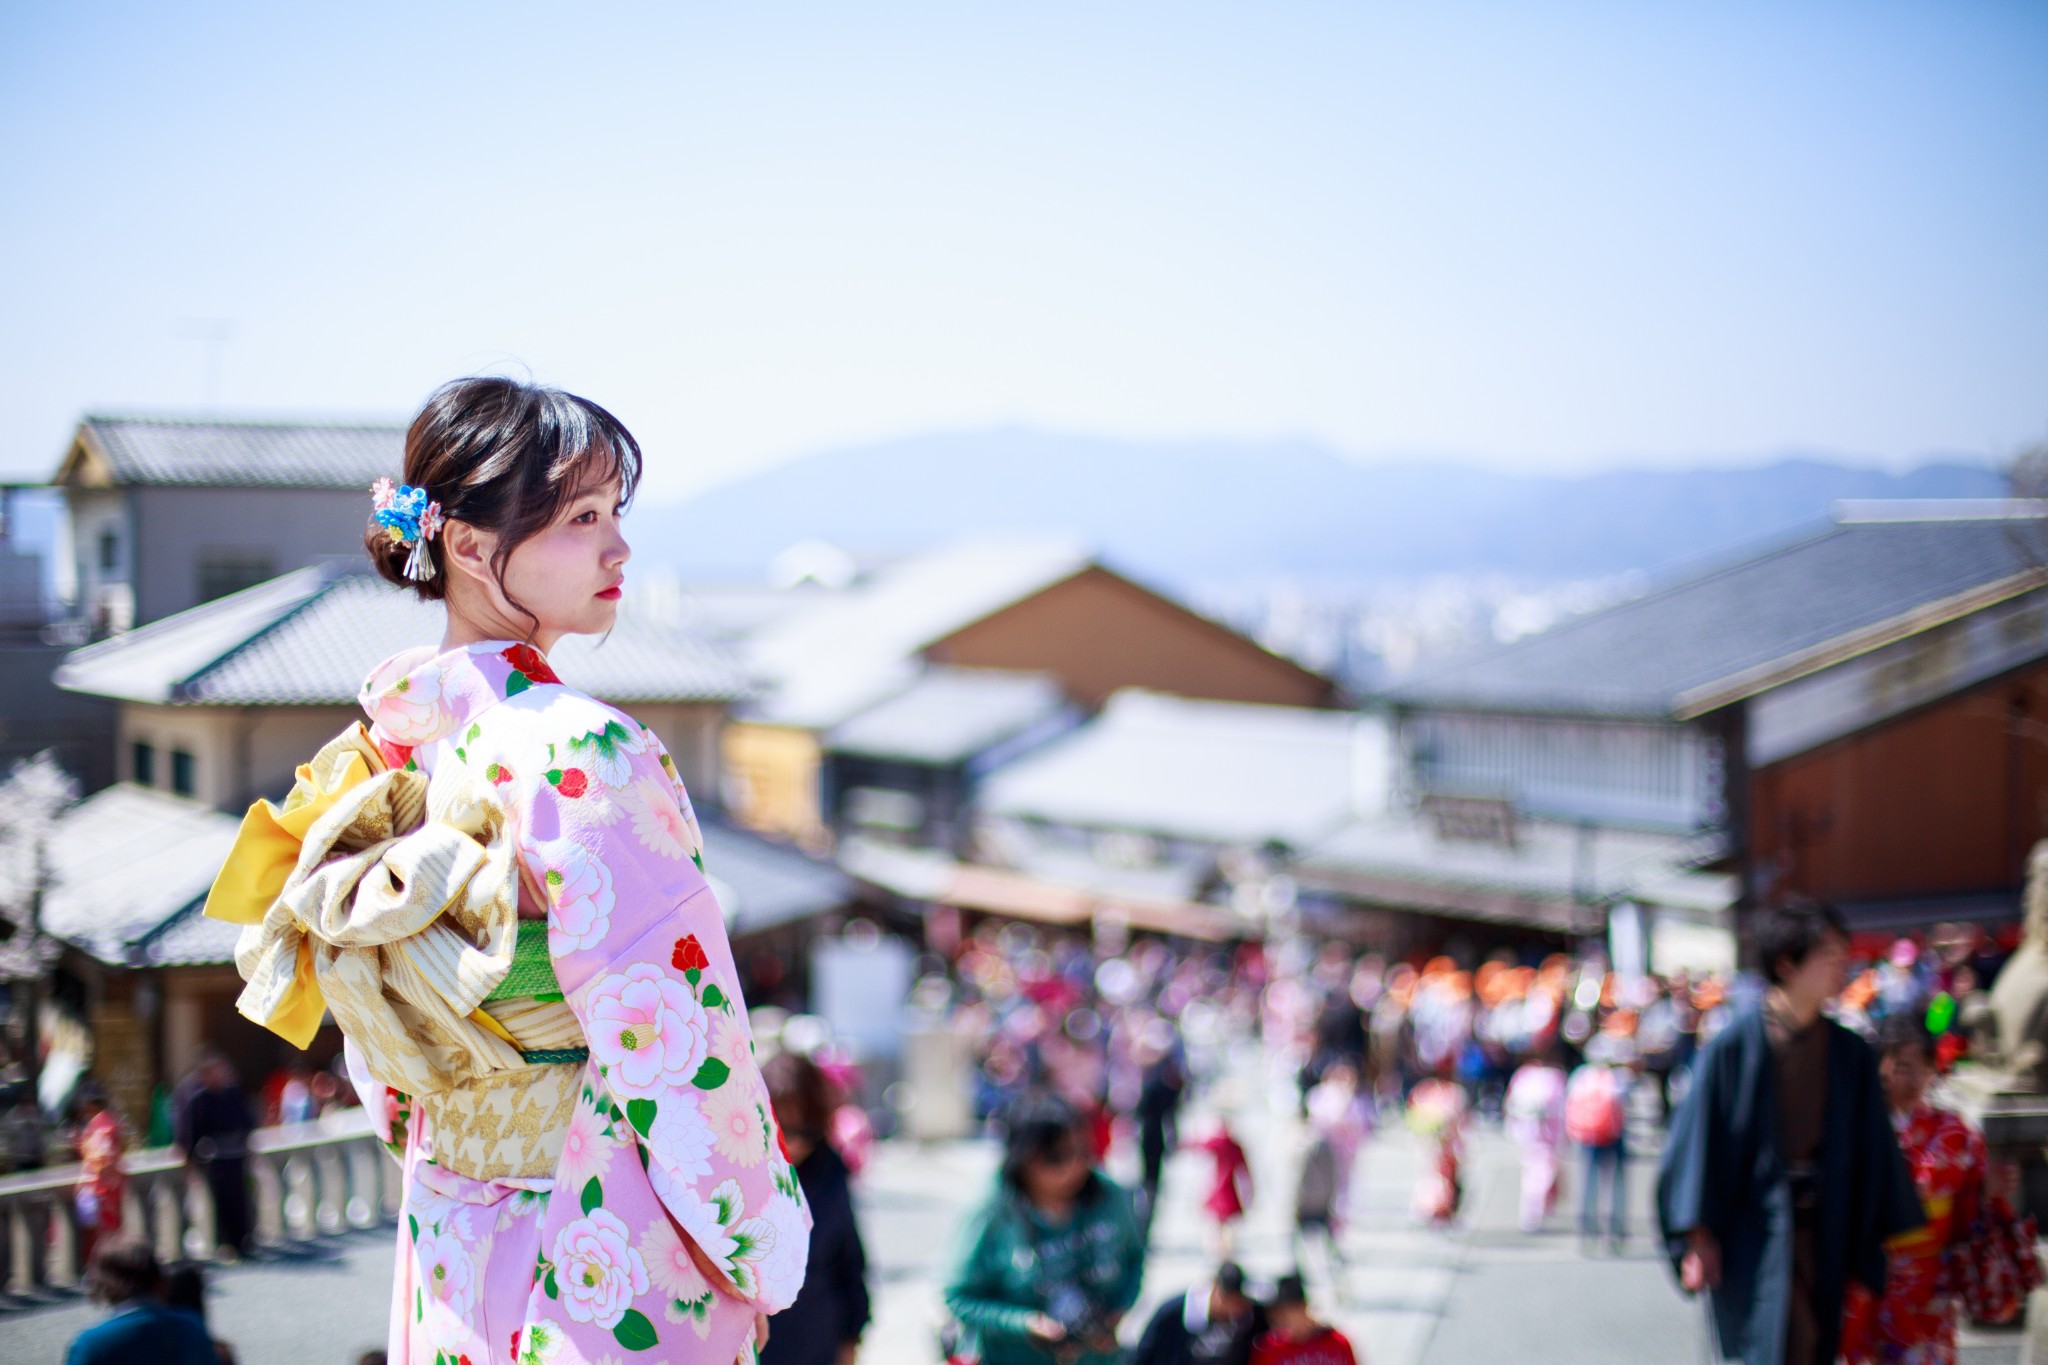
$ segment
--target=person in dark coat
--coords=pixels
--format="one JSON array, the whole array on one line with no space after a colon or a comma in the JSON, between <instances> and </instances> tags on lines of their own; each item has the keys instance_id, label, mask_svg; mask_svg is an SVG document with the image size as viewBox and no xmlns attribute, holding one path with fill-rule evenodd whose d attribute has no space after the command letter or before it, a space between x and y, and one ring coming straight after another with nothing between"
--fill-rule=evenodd
<instances>
[{"instance_id":1,"label":"person in dark coat","mask_svg":"<svg viewBox=\"0 0 2048 1365\"><path fill-rule=\"evenodd\" d=\"M1708 1293L1720 1357L1756 1365L1828 1365L1835 1360L1847 1282L1851 1279L1881 1294L1886 1283L1885 1239L1925 1222L1913 1183L1894 1136L1871 1048L1856 1034L1821 1016L1822 1006L1843 987L1849 937L1837 912L1810 903L1769 911L1755 938L1769 988L1761 1002L1743 1009L1699 1056L1691 1089L1675 1116L1660 1165L1657 1194L1660 1229L1686 1291Z\"/></svg>"},{"instance_id":2,"label":"person in dark coat","mask_svg":"<svg viewBox=\"0 0 2048 1365\"><path fill-rule=\"evenodd\" d=\"M825 1138L837 1100L830 1081L808 1057L788 1051L769 1058L761 1067L779 1127L813 1218L805 1283L789 1308L772 1319L768 1342L759 1354L762 1365L854 1365L860 1338L872 1317L864 1248L856 1220L846 1163Z\"/></svg>"},{"instance_id":3,"label":"person in dark coat","mask_svg":"<svg viewBox=\"0 0 2048 1365\"><path fill-rule=\"evenodd\" d=\"M1140 1089L1134 1112L1138 1124L1141 1165L1140 1207L1148 1233L1152 1220L1167 1154L1178 1145L1177 1121L1187 1082L1180 1054L1180 1040L1171 1021L1156 1018L1145 1027L1136 1052L1142 1067Z\"/></svg>"},{"instance_id":4,"label":"person in dark coat","mask_svg":"<svg viewBox=\"0 0 2048 1365\"><path fill-rule=\"evenodd\" d=\"M249 1253L252 1231L248 1193L247 1155L249 1134L255 1126L254 1116L224 1055L210 1049L202 1058L198 1071L198 1086L190 1090L174 1121L174 1140L189 1161L199 1168L212 1194L215 1212L215 1238L218 1248L237 1257Z\"/></svg>"},{"instance_id":5,"label":"person in dark coat","mask_svg":"<svg viewBox=\"0 0 2048 1365\"><path fill-rule=\"evenodd\" d=\"M1269 1326L1264 1308L1246 1293L1244 1273L1236 1263L1223 1262L1210 1282L1161 1302L1129 1358L1128 1365L1249 1365L1253 1343Z\"/></svg>"},{"instance_id":6,"label":"person in dark coat","mask_svg":"<svg viewBox=\"0 0 2048 1365\"><path fill-rule=\"evenodd\" d=\"M116 1309L112 1317L81 1332L68 1348L65 1365L217 1365L216 1350L203 1324L194 1315L168 1306L161 1297L163 1277L152 1250L142 1241L131 1238L105 1242L96 1252L87 1277L93 1298Z\"/></svg>"}]
</instances>

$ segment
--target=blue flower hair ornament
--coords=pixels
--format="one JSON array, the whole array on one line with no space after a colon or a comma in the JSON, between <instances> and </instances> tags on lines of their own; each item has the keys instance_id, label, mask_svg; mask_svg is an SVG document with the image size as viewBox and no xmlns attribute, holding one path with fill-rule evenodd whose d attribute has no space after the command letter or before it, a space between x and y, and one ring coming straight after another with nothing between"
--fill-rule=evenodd
<instances>
[{"instance_id":1,"label":"blue flower hair ornament","mask_svg":"<svg viewBox=\"0 0 2048 1365\"><path fill-rule=\"evenodd\" d=\"M444 520L439 504L431 500L425 488L393 484L389 478L379 478L371 488L375 522L387 529L394 543L411 543L412 549L404 567L405 578L414 581L424 581L433 577L436 571L426 545L439 532Z\"/></svg>"}]
</instances>

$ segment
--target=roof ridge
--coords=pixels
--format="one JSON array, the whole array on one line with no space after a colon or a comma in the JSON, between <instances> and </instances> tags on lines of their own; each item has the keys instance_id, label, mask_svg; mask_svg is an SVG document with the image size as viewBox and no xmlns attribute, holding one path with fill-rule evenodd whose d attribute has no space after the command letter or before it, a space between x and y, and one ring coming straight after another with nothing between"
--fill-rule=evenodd
<instances>
[{"instance_id":1,"label":"roof ridge","mask_svg":"<svg viewBox=\"0 0 2048 1365\"><path fill-rule=\"evenodd\" d=\"M204 620L224 613L244 594L275 588L283 579L319 570L317 563L289 570L249 587L210 600L79 647L65 655L66 665L75 660L90 662L102 656L113 656L128 648L174 634L190 626L195 619Z\"/></svg>"},{"instance_id":2,"label":"roof ridge","mask_svg":"<svg viewBox=\"0 0 2048 1365\"><path fill-rule=\"evenodd\" d=\"M405 432L409 424L403 420L343 419L328 420L279 416L229 416L193 413L184 414L138 411L130 412L103 411L84 413L80 419L82 424L139 425L185 427L219 427L245 429Z\"/></svg>"},{"instance_id":3,"label":"roof ridge","mask_svg":"<svg viewBox=\"0 0 2048 1365\"><path fill-rule=\"evenodd\" d=\"M330 561L312 564L291 572L318 575L318 584L295 604L271 618L214 659L189 673L171 686L171 701L188 701L202 678L222 668L240 654L271 635L285 624L295 619L314 603L328 596L335 588L360 572L350 565Z\"/></svg>"}]
</instances>

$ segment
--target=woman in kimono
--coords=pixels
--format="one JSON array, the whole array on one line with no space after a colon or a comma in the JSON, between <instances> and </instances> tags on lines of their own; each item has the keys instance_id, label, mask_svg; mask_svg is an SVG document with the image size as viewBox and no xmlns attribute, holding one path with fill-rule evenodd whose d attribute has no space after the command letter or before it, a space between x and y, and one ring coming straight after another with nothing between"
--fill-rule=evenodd
<instances>
[{"instance_id":1,"label":"woman in kimono","mask_svg":"<svg viewBox=\"0 0 2048 1365\"><path fill-rule=\"evenodd\" d=\"M652 731L558 679L546 655L565 634L602 634L614 625L628 551L619 520L639 476L638 445L615 417L583 398L502 379L462 379L438 390L407 432L403 488L379 481L367 547L383 577L447 608L444 640L395 655L372 671L359 698L371 723L323 748L282 810L258 803L207 911L242 922L243 1010L290 1037L318 1025L322 994L343 1029L356 1086L405 1171L388 1355L409 1363L745 1362L804 1280L810 1218L759 1072L721 913L703 874L699 828L674 766ZM342 828L352 795L380 787L391 815ZM287 843L288 874L260 865L266 841ZM395 912L425 896L413 920Z\"/></svg>"}]
</instances>

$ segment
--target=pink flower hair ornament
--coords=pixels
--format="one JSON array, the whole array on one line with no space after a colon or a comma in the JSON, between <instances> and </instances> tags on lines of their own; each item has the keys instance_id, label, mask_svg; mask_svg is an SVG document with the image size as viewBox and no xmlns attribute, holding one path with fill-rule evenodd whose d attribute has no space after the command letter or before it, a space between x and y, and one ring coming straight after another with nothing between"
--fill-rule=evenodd
<instances>
[{"instance_id":1,"label":"pink flower hair ornament","mask_svg":"<svg viewBox=\"0 0 2048 1365\"><path fill-rule=\"evenodd\" d=\"M372 486L374 521L387 529L393 542L412 545L412 549L404 567L405 578L415 581L432 579L436 571L426 547L442 527L444 518L438 502L431 501L426 488L395 484L388 478L380 478Z\"/></svg>"}]
</instances>

